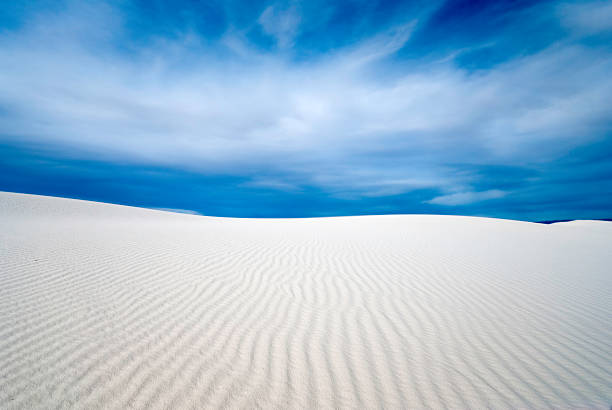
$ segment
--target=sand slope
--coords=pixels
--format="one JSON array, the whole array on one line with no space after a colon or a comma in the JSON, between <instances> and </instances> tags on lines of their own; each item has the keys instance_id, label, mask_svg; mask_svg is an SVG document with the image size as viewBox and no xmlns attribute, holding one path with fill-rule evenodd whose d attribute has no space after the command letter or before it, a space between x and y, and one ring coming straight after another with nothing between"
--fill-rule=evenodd
<instances>
[{"instance_id":1,"label":"sand slope","mask_svg":"<svg viewBox=\"0 0 612 410\"><path fill-rule=\"evenodd\" d=\"M437 408L611 408L612 392L612 223L584 221L546 225L481 218L436 216L375 216L290 220L257 220L202 217L66 199L0 192L0 408L18 408Z\"/></svg>"}]
</instances>

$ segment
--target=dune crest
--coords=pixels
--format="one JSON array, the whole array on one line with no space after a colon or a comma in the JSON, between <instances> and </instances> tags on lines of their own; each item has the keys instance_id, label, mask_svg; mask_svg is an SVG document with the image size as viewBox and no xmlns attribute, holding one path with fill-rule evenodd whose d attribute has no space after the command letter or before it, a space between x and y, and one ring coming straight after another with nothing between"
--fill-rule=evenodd
<instances>
[{"instance_id":1,"label":"dune crest","mask_svg":"<svg viewBox=\"0 0 612 410\"><path fill-rule=\"evenodd\" d=\"M67 199L0 192L0 409L60 408L510 408L609 408L612 403L612 222L579 221L549 225L471 217L407 215L301 219L239 219L196 216Z\"/></svg>"}]
</instances>

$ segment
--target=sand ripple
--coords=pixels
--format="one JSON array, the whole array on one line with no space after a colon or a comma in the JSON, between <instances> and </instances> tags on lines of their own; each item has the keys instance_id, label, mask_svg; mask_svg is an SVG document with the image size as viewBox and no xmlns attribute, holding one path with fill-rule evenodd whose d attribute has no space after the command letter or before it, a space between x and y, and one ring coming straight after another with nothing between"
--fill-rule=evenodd
<instances>
[{"instance_id":1,"label":"sand ripple","mask_svg":"<svg viewBox=\"0 0 612 410\"><path fill-rule=\"evenodd\" d=\"M200 217L56 198L0 193L0 409L113 408L434 408L611 408L612 396L612 223L583 221L550 225L478 218L434 216L385 216L284 220L258 220Z\"/></svg>"}]
</instances>

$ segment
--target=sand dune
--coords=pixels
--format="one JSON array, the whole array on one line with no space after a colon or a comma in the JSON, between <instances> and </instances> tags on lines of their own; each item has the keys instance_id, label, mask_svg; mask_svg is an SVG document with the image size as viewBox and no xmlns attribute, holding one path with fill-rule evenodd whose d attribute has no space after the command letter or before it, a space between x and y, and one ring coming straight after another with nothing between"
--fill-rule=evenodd
<instances>
[{"instance_id":1,"label":"sand dune","mask_svg":"<svg viewBox=\"0 0 612 410\"><path fill-rule=\"evenodd\" d=\"M31 195L0 193L0 407L4 409L103 408L592 408L610 409L612 398L612 222L581 221L546 225L493 219L443 216L377 216L284 220L214 218Z\"/></svg>"}]
</instances>

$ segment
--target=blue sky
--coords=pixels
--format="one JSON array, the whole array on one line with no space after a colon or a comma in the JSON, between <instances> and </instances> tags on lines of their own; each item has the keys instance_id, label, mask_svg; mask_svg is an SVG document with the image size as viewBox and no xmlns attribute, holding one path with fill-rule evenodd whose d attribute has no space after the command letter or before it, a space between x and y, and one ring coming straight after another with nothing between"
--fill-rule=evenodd
<instances>
[{"instance_id":1,"label":"blue sky","mask_svg":"<svg viewBox=\"0 0 612 410\"><path fill-rule=\"evenodd\" d=\"M251 217L286 217L402 213L459 214L533 220L612 217L612 1L505 1L284 1L142 1L5 1L0 8L0 190L62 196L148 207L192 210L207 215Z\"/></svg>"}]
</instances>

